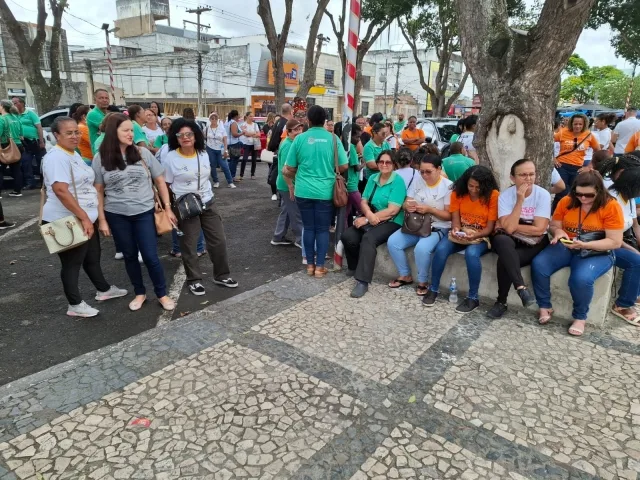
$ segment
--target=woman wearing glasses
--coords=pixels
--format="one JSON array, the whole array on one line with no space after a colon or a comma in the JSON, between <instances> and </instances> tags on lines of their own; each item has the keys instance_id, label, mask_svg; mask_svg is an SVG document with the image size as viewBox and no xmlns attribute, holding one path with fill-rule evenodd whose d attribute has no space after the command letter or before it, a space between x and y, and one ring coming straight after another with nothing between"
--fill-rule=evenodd
<instances>
[{"instance_id":1,"label":"woman wearing glasses","mask_svg":"<svg viewBox=\"0 0 640 480\"><path fill-rule=\"evenodd\" d=\"M404 218L402 208L406 195L406 187L403 179L394 170L394 164L393 151L382 151L375 161L378 172L373 174L369 180L362 196L361 207L363 215L355 220L353 226L347 229L341 237L344 247L348 267L347 276L354 276L357 282L351 293L351 297L359 298L365 295L372 280L378 246L384 244L394 232L400 229Z\"/></svg>"},{"instance_id":2,"label":"woman wearing glasses","mask_svg":"<svg viewBox=\"0 0 640 480\"><path fill-rule=\"evenodd\" d=\"M599 173L589 170L579 174L570 190L570 194L561 200L553 214L550 229L552 236L550 243L532 262L532 280L536 298L539 308L539 324L546 324L551 320L553 312L551 300L550 279L553 274L564 267L569 267L571 271L568 284L573 301L573 322L567 333L578 337L583 334L596 280L610 270L614 263L614 255L610 252L622 246L624 223L623 214L619 203L609 195ZM580 238L581 233L589 238Z\"/></svg>"},{"instance_id":3,"label":"woman wearing glasses","mask_svg":"<svg viewBox=\"0 0 640 480\"><path fill-rule=\"evenodd\" d=\"M214 283L229 288L236 288L239 284L230 277L225 234L222 219L214 202L214 197L210 178L211 168L205 148L204 134L194 121L180 118L173 122L169 131L169 151L163 163L165 170L165 179L178 202L182 196L191 193L196 194L204 207L202 213L193 217L179 220L179 226L183 233L179 240L190 292L195 295L202 295L206 293L202 281L202 275L198 260L197 243L201 230L203 230L209 256L214 266Z\"/></svg>"},{"instance_id":4,"label":"woman wearing glasses","mask_svg":"<svg viewBox=\"0 0 640 480\"><path fill-rule=\"evenodd\" d=\"M580 169L584 166L587 151L589 147L595 151L600 150L600 145L599 140L588 130L588 118L583 114L575 114L570 119L567 128L563 128L554 134L554 141L560 143L560 152L555 160L555 166L566 186L564 191L555 195L552 211L554 211L560 200L567 195Z\"/></svg>"},{"instance_id":5,"label":"woman wearing glasses","mask_svg":"<svg viewBox=\"0 0 640 480\"><path fill-rule=\"evenodd\" d=\"M432 227L430 236L422 237L398 231L392 234L387 243L390 255L400 276L389 284L389 288L397 288L414 282L405 252L408 247L415 247L414 252L416 264L418 271L418 284L415 290L418 296L426 295L428 288L428 278L431 262L431 257L441 239L447 236L451 226L451 215L449 211L452 181L442 177L442 161L439 156L418 152L413 156L419 163L419 174L411 181L403 207L406 212L414 212L431 215Z\"/></svg>"},{"instance_id":6,"label":"woman wearing glasses","mask_svg":"<svg viewBox=\"0 0 640 480\"><path fill-rule=\"evenodd\" d=\"M498 201L498 220L496 226L496 233L491 241L493 250L498 256L497 268L498 290L497 301L487 314L492 318L501 318L507 310L507 297L512 284L521 300L524 307L528 307L536 301L525 284L521 272L521 268L530 264L534 257L549 244L547 233L551 215L551 200L549 192L535 184L536 176L535 164L530 159L520 159L513 164L510 171L512 186L501 192Z\"/></svg>"}]
</instances>

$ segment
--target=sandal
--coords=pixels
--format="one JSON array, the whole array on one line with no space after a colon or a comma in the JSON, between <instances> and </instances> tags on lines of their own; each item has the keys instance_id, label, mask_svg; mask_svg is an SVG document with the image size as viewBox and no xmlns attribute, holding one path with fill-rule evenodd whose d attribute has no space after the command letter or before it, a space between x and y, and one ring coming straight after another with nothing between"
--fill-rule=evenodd
<instances>
[{"instance_id":1,"label":"sandal","mask_svg":"<svg viewBox=\"0 0 640 480\"><path fill-rule=\"evenodd\" d=\"M539 311L539 317L538 322L540 325L544 325L548 323L551 319L554 312L554 310L552 309L541 308ZM542 313L544 310L545 314Z\"/></svg>"},{"instance_id":2,"label":"sandal","mask_svg":"<svg viewBox=\"0 0 640 480\"><path fill-rule=\"evenodd\" d=\"M198 253L197 254L198 257L201 257L207 254L207 253L206 249L205 251Z\"/></svg>"},{"instance_id":3,"label":"sandal","mask_svg":"<svg viewBox=\"0 0 640 480\"><path fill-rule=\"evenodd\" d=\"M630 324L636 326L640 326L640 315L632 308L623 308L618 306L614 304L611 309L611 312L615 315L621 318Z\"/></svg>"},{"instance_id":4,"label":"sandal","mask_svg":"<svg viewBox=\"0 0 640 480\"><path fill-rule=\"evenodd\" d=\"M418 284L416 287L416 294L419 296L424 296L428 293L429 285L427 284Z\"/></svg>"},{"instance_id":5,"label":"sandal","mask_svg":"<svg viewBox=\"0 0 640 480\"><path fill-rule=\"evenodd\" d=\"M181 253L179 252L170 251L169 254L171 256L177 258L181 258Z\"/></svg>"},{"instance_id":6,"label":"sandal","mask_svg":"<svg viewBox=\"0 0 640 480\"><path fill-rule=\"evenodd\" d=\"M172 299L167 296L163 297L158 299L158 300L164 310L168 311L172 311L176 308L176 304L175 303Z\"/></svg>"},{"instance_id":7,"label":"sandal","mask_svg":"<svg viewBox=\"0 0 640 480\"><path fill-rule=\"evenodd\" d=\"M315 270L314 274L315 278L322 278L326 276L328 272L328 269L325 267L316 267Z\"/></svg>"},{"instance_id":8,"label":"sandal","mask_svg":"<svg viewBox=\"0 0 640 480\"><path fill-rule=\"evenodd\" d=\"M389 288L396 289L394 288L399 288L406 285L410 285L413 284L413 280L408 281L406 280L402 280L401 278L397 278L388 284Z\"/></svg>"},{"instance_id":9,"label":"sandal","mask_svg":"<svg viewBox=\"0 0 640 480\"><path fill-rule=\"evenodd\" d=\"M309 276L314 276L315 272L315 265L307 265L306 271Z\"/></svg>"},{"instance_id":10,"label":"sandal","mask_svg":"<svg viewBox=\"0 0 640 480\"><path fill-rule=\"evenodd\" d=\"M140 309L145 302L146 300L146 296L144 296L140 299L136 298L129 303L129 308L131 311L135 311L140 310Z\"/></svg>"},{"instance_id":11,"label":"sandal","mask_svg":"<svg viewBox=\"0 0 640 480\"><path fill-rule=\"evenodd\" d=\"M586 323L586 320L574 320L574 321L568 330L568 333L573 336L582 336L584 332ZM576 325L577 321L582 323L580 325Z\"/></svg>"}]
</instances>

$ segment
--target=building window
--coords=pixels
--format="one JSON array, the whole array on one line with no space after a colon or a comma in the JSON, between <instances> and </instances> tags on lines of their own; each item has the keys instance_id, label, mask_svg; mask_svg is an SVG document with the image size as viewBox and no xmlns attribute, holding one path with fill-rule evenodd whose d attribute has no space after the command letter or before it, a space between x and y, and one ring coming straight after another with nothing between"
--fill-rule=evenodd
<instances>
[{"instance_id":1,"label":"building window","mask_svg":"<svg viewBox=\"0 0 640 480\"><path fill-rule=\"evenodd\" d=\"M333 121L334 119L334 109L332 108L325 108L325 111L327 115L327 120Z\"/></svg>"},{"instance_id":2,"label":"building window","mask_svg":"<svg viewBox=\"0 0 640 480\"><path fill-rule=\"evenodd\" d=\"M316 99L312 97L307 97L307 106L309 107L315 105L316 105Z\"/></svg>"},{"instance_id":3,"label":"building window","mask_svg":"<svg viewBox=\"0 0 640 480\"><path fill-rule=\"evenodd\" d=\"M329 85L333 86L334 84L335 71L333 70L325 69L325 76L324 81L325 85Z\"/></svg>"},{"instance_id":4,"label":"building window","mask_svg":"<svg viewBox=\"0 0 640 480\"><path fill-rule=\"evenodd\" d=\"M50 70L50 43L49 41L45 41L39 60L39 65L41 70Z\"/></svg>"},{"instance_id":5,"label":"building window","mask_svg":"<svg viewBox=\"0 0 640 480\"><path fill-rule=\"evenodd\" d=\"M371 76L364 76L362 77L363 81L363 89L367 90L371 90Z\"/></svg>"},{"instance_id":6,"label":"building window","mask_svg":"<svg viewBox=\"0 0 640 480\"><path fill-rule=\"evenodd\" d=\"M367 102L363 101L362 103L361 101L361 115L366 116L370 115L369 114L369 102Z\"/></svg>"}]
</instances>

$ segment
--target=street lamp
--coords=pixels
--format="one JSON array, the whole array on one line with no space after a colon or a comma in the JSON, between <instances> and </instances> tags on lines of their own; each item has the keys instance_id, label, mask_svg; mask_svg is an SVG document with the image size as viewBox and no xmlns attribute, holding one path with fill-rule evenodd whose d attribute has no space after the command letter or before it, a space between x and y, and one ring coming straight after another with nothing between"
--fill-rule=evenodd
<instances>
[{"instance_id":1,"label":"street lamp","mask_svg":"<svg viewBox=\"0 0 640 480\"><path fill-rule=\"evenodd\" d=\"M109 34L119 31L119 26L109 30L109 23L103 23L101 28L105 31L107 50L107 60L109 71L110 79L110 83L111 93L114 105L116 104L115 91L114 79L113 72L113 67L111 53L111 48L110 43Z\"/></svg>"}]
</instances>

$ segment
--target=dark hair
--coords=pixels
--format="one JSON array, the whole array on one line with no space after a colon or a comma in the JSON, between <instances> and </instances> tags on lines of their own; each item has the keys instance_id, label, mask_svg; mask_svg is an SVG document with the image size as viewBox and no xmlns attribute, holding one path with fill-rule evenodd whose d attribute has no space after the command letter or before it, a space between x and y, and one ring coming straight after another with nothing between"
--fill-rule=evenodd
<instances>
[{"instance_id":1,"label":"dark hair","mask_svg":"<svg viewBox=\"0 0 640 480\"><path fill-rule=\"evenodd\" d=\"M362 133L362 127L356 124L357 123L352 123L351 126L351 141L353 144L354 137L357 137L357 135Z\"/></svg>"},{"instance_id":2,"label":"dark hair","mask_svg":"<svg viewBox=\"0 0 640 480\"><path fill-rule=\"evenodd\" d=\"M57 116L53 121L50 128L51 128L51 132L54 133L60 134L60 126L65 123L69 122L73 122L77 123L73 118L66 116Z\"/></svg>"},{"instance_id":3,"label":"dark hair","mask_svg":"<svg viewBox=\"0 0 640 480\"><path fill-rule=\"evenodd\" d=\"M132 165L141 160L141 155L137 146L132 144L127 146L125 151L126 163L121 151L120 140L119 142L117 131L121 124L129 120L133 121L124 114L114 113L108 117L105 127L104 139L99 149L102 165L106 171L120 170L124 170L127 165Z\"/></svg>"},{"instance_id":4,"label":"dark hair","mask_svg":"<svg viewBox=\"0 0 640 480\"><path fill-rule=\"evenodd\" d=\"M581 208L581 203L576 194L577 187L593 187L596 191L596 196L590 212L595 212L606 205L612 198L606 189L601 174L597 171L593 170L589 170L578 174L569 192L569 196L570 200L569 209Z\"/></svg>"},{"instance_id":5,"label":"dark hair","mask_svg":"<svg viewBox=\"0 0 640 480\"><path fill-rule=\"evenodd\" d=\"M87 115L90 110L90 107L86 105L82 105L77 108L72 116L72 117L75 121L79 123L83 116Z\"/></svg>"},{"instance_id":6,"label":"dark hair","mask_svg":"<svg viewBox=\"0 0 640 480\"><path fill-rule=\"evenodd\" d=\"M394 170L398 168L398 164L397 161L396 156L392 150L382 150L378 155L375 160L376 164L381 160L382 156L387 155L389 156L391 160L394 167Z\"/></svg>"},{"instance_id":7,"label":"dark hair","mask_svg":"<svg viewBox=\"0 0 640 480\"><path fill-rule=\"evenodd\" d=\"M517 168L522 165L529 162L534 164L535 167L535 162L532 160L525 158L521 159L520 159L513 163L510 170L510 174L511 176L515 176Z\"/></svg>"},{"instance_id":8,"label":"dark hair","mask_svg":"<svg viewBox=\"0 0 640 480\"><path fill-rule=\"evenodd\" d=\"M156 104L158 111L157 115L158 117L162 114L162 110L160 105L159 103L155 101L151 101L149 105L149 107L150 109L153 104Z\"/></svg>"},{"instance_id":9,"label":"dark hair","mask_svg":"<svg viewBox=\"0 0 640 480\"><path fill-rule=\"evenodd\" d=\"M612 157L611 153L605 149L601 149L603 150L598 150L593 153L591 164L591 167L597 170L599 170L598 166ZM606 174L602 176L607 176Z\"/></svg>"},{"instance_id":10,"label":"dark hair","mask_svg":"<svg viewBox=\"0 0 640 480\"><path fill-rule=\"evenodd\" d=\"M562 119L558 117L555 117L554 120L553 125L553 129L555 130L559 128L562 123Z\"/></svg>"},{"instance_id":11,"label":"dark hair","mask_svg":"<svg viewBox=\"0 0 640 480\"><path fill-rule=\"evenodd\" d=\"M377 123L382 122L383 118L384 118L382 113L377 112L372 115L369 120L369 125L372 126Z\"/></svg>"},{"instance_id":12,"label":"dark hair","mask_svg":"<svg viewBox=\"0 0 640 480\"><path fill-rule=\"evenodd\" d=\"M464 144L461 142L453 142L451 145L449 150L450 154L462 154L464 150Z\"/></svg>"},{"instance_id":13,"label":"dark hair","mask_svg":"<svg viewBox=\"0 0 640 480\"><path fill-rule=\"evenodd\" d=\"M398 168L403 168L410 165L412 161L413 157L413 151L407 147L401 147L396 153L395 155Z\"/></svg>"},{"instance_id":14,"label":"dark hair","mask_svg":"<svg viewBox=\"0 0 640 480\"><path fill-rule=\"evenodd\" d=\"M463 132L465 130L471 129L474 125L476 125L478 121L478 116L474 114L465 118L463 124L462 123L463 128Z\"/></svg>"},{"instance_id":15,"label":"dark hair","mask_svg":"<svg viewBox=\"0 0 640 480\"><path fill-rule=\"evenodd\" d=\"M595 118L602 121L605 121L607 125L609 125L613 123L616 119L616 114L613 112L611 112L605 113L604 112L599 114Z\"/></svg>"},{"instance_id":16,"label":"dark hair","mask_svg":"<svg viewBox=\"0 0 640 480\"><path fill-rule=\"evenodd\" d=\"M431 164L436 168L442 168L442 160L441 156L432 154L425 154L427 155L423 155L420 159L420 163L427 163Z\"/></svg>"},{"instance_id":17,"label":"dark hair","mask_svg":"<svg viewBox=\"0 0 640 480\"><path fill-rule=\"evenodd\" d=\"M640 157L633 155L627 154L617 158L611 157L601 162L597 163L594 167L603 177L608 177L614 182L608 189L614 190L621 195L625 201L640 196Z\"/></svg>"},{"instance_id":18,"label":"dark hair","mask_svg":"<svg viewBox=\"0 0 640 480\"><path fill-rule=\"evenodd\" d=\"M134 105L129 106L127 110L129 115L129 118L133 121L135 121L135 116L136 118L137 114L144 110L141 106L137 104L132 104Z\"/></svg>"},{"instance_id":19,"label":"dark hair","mask_svg":"<svg viewBox=\"0 0 640 480\"><path fill-rule=\"evenodd\" d=\"M292 131L299 126L303 125L302 124L301 122L295 119L290 119L292 120L288 120L285 126L285 127L288 133Z\"/></svg>"},{"instance_id":20,"label":"dark hair","mask_svg":"<svg viewBox=\"0 0 640 480\"><path fill-rule=\"evenodd\" d=\"M334 133L340 138L342 137L343 129L343 122L341 121L337 122L334 122Z\"/></svg>"},{"instance_id":21,"label":"dark hair","mask_svg":"<svg viewBox=\"0 0 640 480\"><path fill-rule=\"evenodd\" d=\"M569 121L569 123L567 127L569 130L573 130L573 124L575 120L579 118L583 120L583 127L582 132L586 132L588 129L588 118L585 114L579 113L572 115Z\"/></svg>"},{"instance_id":22,"label":"dark hair","mask_svg":"<svg viewBox=\"0 0 640 480\"><path fill-rule=\"evenodd\" d=\"M119 112L112 112L110 111L106 113L106 114L103 118L99 126L99 132L104 133L106 127L106 123L109 117L115 114L116 113L121 113Z\"/></svg>"},{"instance_id":23,"label":"dark hair","mask_svg":"<svg viewBox=\"0 0 640 480\"><path fill-rule=\"evenodd\" d=\"M12 99L17 99L19 103L23 104L21 105L26 105L24 97L18 96L13 96Z\"/></svg>"},{"instance_id":24,"label":"dark hair","mask_svg":"<svg viewBox=\"0 0 640 480\"><path fill-rule=\"evenodd\" d=\"M385 124L381 122L377 122L371 126L371 134L378 133L386 126Z\"/></svg>"},{"instance_id":25,"label":"dark hair","mask_svg":"<svg viewBox=\"0 0 640 480\"><path fill-rule=\"evenodd\" d=\"M480 199L485 204L489 204L493 190L500 190L493 173L489 168L481 165L475 165L466 170L458 180L454 184L452 188L459 199L466 195L469 195L468 182L473 179L479 183L480 187Z\"/></svg>"},{"instance_id":26,"label":"dark hair","mask_svg":"<svg viewBox=\"0 0 640 480\"><path fill-rule=\"evenodd\" d=\"M424 145L419 147L418 150L425 154L429 154L440 155L440 151L436 145L432 143L428 143Z\"/></svg>"},{"instance_id":27,"label":"dark hair","mask_svg":"<svg viewBox=\"0 0 640 480\"><path fill-rule=\"evenodd\" d=\"M455 133L457 133L459 135L463 133L463 127L465 120L465 118L460 118L457 123L455 129Z\"/></svg>"},{"instance_id":28,"label":"dark hair","mask_svg":"<svg viewBox=\"0 0 640 480\"><path fill-rule=\"evenodd\" d=\"M324 108L318 105L312 105L307 111L307 116L309 123L311 127L323 126L327 118L327 114Z\"/></svg>"},{"instance_id":29,"label":"dark hair","mask_svg":"<svg viewBox=\"0 0 640 480\"><path fill-rule=\"evenodd\" d=\"M167 134L168 140L169 150L177 150L180 146L176 134L179 133L182 128L187 127L194 133L194 144L195 150L200 152L205 150L205 143L203 131L198 126L195 121L181 117L172 122L172 124Z\"/></svg>"},{"instance_id":30,"label":"dark hair","mask_svg":"<svg viewBox=\"0 0 640 480\"><path fill-rule=\"evenodd\" d=\"M234 110L236 109L232 110L228 113L228 121L229 121L238 116L239 114L238 110Z\"/></svg>"},{"instance_id":31,"label":"dark hair","mask_svg":"<svg viewBox=\"0 0 640 480\"><path fill-rule=\"evenodd\" d=\"M69 109L69 117L73 118L75 113L80 106L84 105L83 103L77 102L71 105Z\"/></svg>"},{"instance_id":32,"label":"dark hair","mask_svg":"<svg viewBox=\"0 0 640 480\"><path fill-rule=\"evenodd\" d=\"M409 116L407 120L409 121L409 120L413 119L417 120L417 117L414 115L410 115L412 116Z\"/></svg>"},{"instance_id":33,"label":"dark hair","mask_svg":"<svg viewBox=\"0 0 640 480\"><path fill-rule=\"evenodd\" d=\"M109 93L106 89L102 88L99 88L94 91L94 98L96 97L99 92L103 92L109 94Z\"/></svg>"},{"instance_id":34,"label":"dark hair","mask_svg":"<svg viewBox=\"0 0 640 480\"><path fill-rule=\"evenodd\" d=\"M192 107L187 107L183 109L183 112L182 117L189 120L195 120L195 113Z\"/></svg>"}]
</instances>

